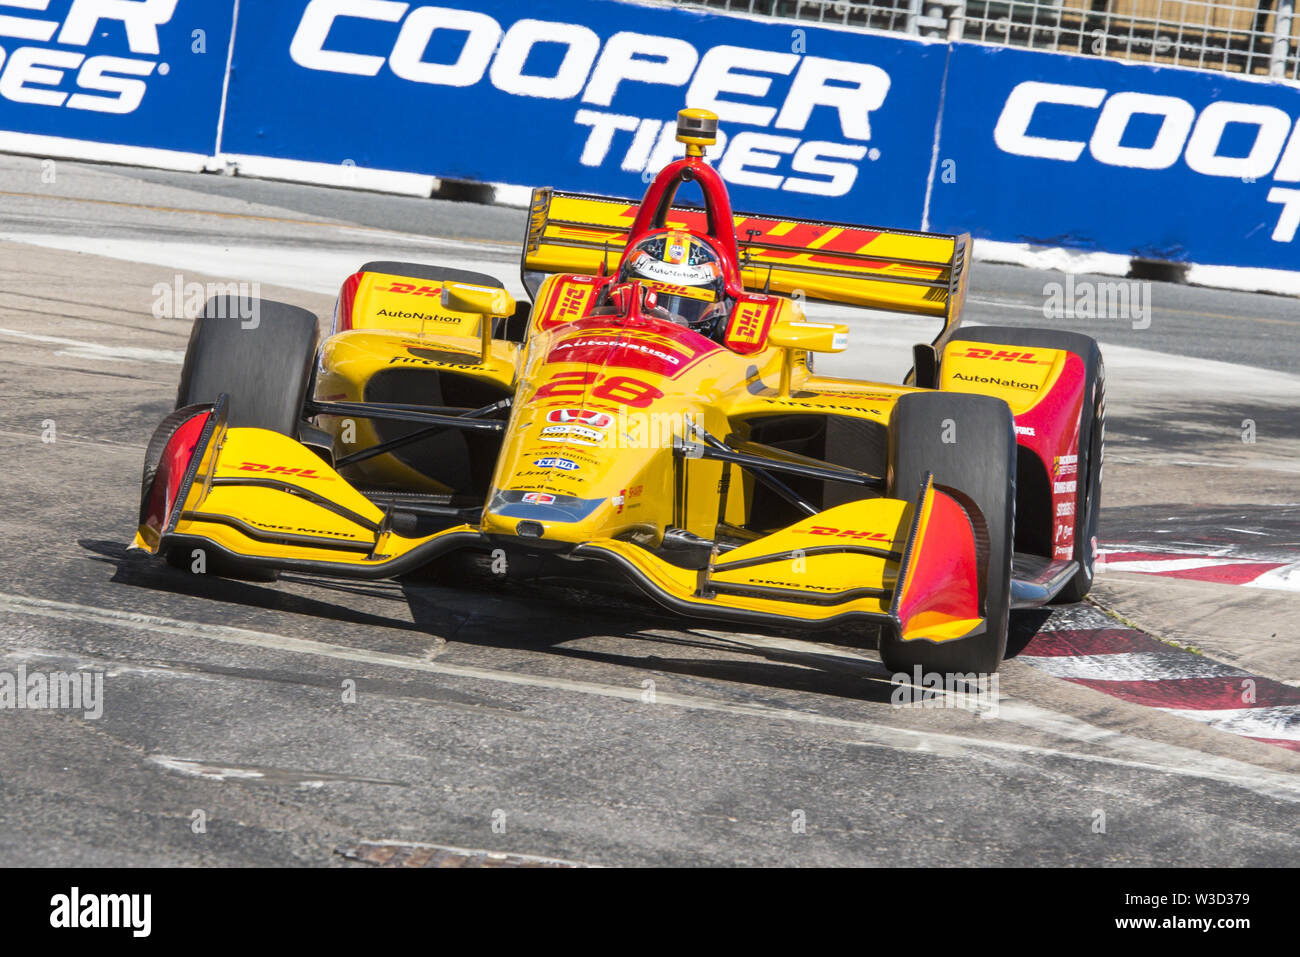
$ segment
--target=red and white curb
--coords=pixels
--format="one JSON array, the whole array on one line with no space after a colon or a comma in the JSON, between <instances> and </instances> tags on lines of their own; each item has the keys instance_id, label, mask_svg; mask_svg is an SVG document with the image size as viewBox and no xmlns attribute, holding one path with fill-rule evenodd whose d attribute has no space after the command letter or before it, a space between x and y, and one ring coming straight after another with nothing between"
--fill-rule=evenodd
<instances>
[{"instance_id":1,"label":"red and white curb","mask_svg":"<svg viewBox=\"0 0 1300 957\"><path fill-rule=\"evenodd\" d=\"M1281 590L1300 591L1300 562L1282 562L1220 556L1115 549L1101 551L1097 567L1098 574L1121 571L1155 575L1165 577Z\"/></svg>"},{"instance_id":2,"label":"red and white curb","mask_svg":"<svg viewBox=\"0 0 1300 957\"><path fill-rule=\"evenodd\" d=\"M1121 627L1099 611L1085 606L1052 618L1015 659L1055 676L1136 703L1207 724L1213 728L1300 752L1300 689L1163 643L1142 632Z\"/></svg>"}]
</instances>

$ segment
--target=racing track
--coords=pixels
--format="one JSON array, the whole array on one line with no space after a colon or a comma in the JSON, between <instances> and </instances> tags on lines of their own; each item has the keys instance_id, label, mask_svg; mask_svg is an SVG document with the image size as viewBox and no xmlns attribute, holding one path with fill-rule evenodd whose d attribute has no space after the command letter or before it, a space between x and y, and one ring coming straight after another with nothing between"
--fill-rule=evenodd
<instances>
[{"instance_id":1,"label":"racing track","mask_svg":"<svg viewBox=\"0 0 1300 957\"><path fill-rule=\"evenodd\" d=\"M0 525L0 671L106 670L103 718L62 711L0 711L0 859L9 864L310 864L441 860L431 848L393 848L384 841L438 845L601 864L1292 864L1300 849L1300 428L1300 314L1288 299L1157 284L1149 329L1110 319L1069 323L1100 338L1107 358L1109 419L1102 540L1115 554L1095 592L1096 604L1018 616L998 714L892 708L890 684L864 635L750 635L673 619L623 589L501 583L472 571L375 585L284 578L273 586L194 577L128 556L144 442L171 404L189 324L151 316L155 283L245 280L328 317L339 281L366 259L433 261L494 271L516 289L521 211L239 180L59 163L56 183L44 183L39 160L0 156L0 449L4 460ZM967 321L1040 324L1046 272L977 264ZM853 347L835 369L897 379L924 324L856 319ZM1243 419L1254 421L1255 442L1243 443ZM1240 701L1248 677L1257 699Z\"/></svg>"}]
</instances>

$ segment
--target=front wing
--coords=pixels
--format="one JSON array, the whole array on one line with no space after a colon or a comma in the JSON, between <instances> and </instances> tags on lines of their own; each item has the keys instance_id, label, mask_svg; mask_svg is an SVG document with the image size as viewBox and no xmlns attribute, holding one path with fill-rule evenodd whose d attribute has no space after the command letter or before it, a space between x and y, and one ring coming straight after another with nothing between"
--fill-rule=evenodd
<instances>
[{"instance_id":1,"label":"front wing","mask_svg":"<svg viewBox=\"0 0 1300 957\"><path fill-rule=\"evenodd\" d=\"M608 539L578 543L569 555L612 564L661 604L686 615L803 626L825 625L855 616L891 626L903 640L945 642L980 633L984 627L981 571L972 523L957 501L932 484L928 474L911 501L879 497L842 504L724 553L716 547L699 569L683 567L631 542ZM500 547L501 535L486 536L476 520L456 523L431 535L410 537L393 529L394 508L377 505L297 440L263 429L227 428L224 396L212 407L201 406L169 418L151 444L135 546L151 553L200 550L247 566L296 570L328 576L373 579L405 574L454 549Z\"/></svg>"}]
</instances>

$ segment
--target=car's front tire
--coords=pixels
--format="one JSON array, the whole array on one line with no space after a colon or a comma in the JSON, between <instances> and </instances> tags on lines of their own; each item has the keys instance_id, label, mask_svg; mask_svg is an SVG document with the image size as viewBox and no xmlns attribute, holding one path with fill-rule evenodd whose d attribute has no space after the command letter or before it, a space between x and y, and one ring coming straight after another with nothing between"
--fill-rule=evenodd
<instances>
[{"instance_id":1,"label":"car's front tire","mask_svg":"<svg viewBox=\"0 0 1300 957\"><path fill-rule=\"evenodd\" d=\"M886 628L879 643L882 660L890 671L910 673L919 665L924 673L988 675L996 672L1005 653L1010 610L1011 563L1014 545L1016 450L1013 419L1008 405L1000 399L978 395L921 391L902 396L894 407L890 429L888 495L912 502L926 472L932 473L934 485L961 504L972 524L980 573L981 612L986 622L982 633L948 641L904 640Z\"/></svg>"},{"instance_id":2,"label":"car's front tire","mask_svg":"<svg viewBox=\"0 0 1300 957\"><path fill-rule=\"evenodd\" d=\"M178 387L177 408L213 403L222 392L229 396L228 426L262 428L297 438L311 381L318 338L318 320L311 312L291 305L247 297L227 296L212 298L194 322ZM209 555L195 556L192 549L170 549L164 557L171 566L187 572L256 581L275 581L279 572Z\"/></svg>"}]
</instances>

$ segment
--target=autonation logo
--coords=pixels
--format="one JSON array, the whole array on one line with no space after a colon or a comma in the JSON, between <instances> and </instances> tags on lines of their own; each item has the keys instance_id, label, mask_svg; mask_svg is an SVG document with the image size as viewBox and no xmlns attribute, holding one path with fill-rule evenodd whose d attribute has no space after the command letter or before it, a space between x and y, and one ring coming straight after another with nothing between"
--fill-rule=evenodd
<instances>
[{"instance_id":1,"label":"autonation logo","mask_svg":"<svg viewBox=\"0 0 1300 957\"><path fill-rule=\"evenodd\" d=\"M67 0L0 0L0 98L16 103L113 114L131 114L139 108L147 92L146 78L167 73L167 64L160 61L159 27L170 21L180 0L72 0L61 18L50 6L62 7ZM111 55L87 55L86 48L112 30L124 35L131 57Z\"/></svg>"},{"instance_id":2,"label":"autonation logo","mask_svg":"<svg viewBox=\"0 0 1300 957\"><path fill-rule=\"evenodd\" d=\"M684 39L621 31L604 40L587 25L524 18L505 27L486 13L388 0L312 0L306 9L289 51L296 64L310 70L375 77L386 64L396 76L411 82L451 87L470 87L484 81L510 95L577 101L573 122L584 130L581 163L592 168L614 163L627 172L656 171L680 153L673 122L610 110L618 91L634 84L685 89L686 105L714 110L724 122L759 128L722 136L711 154L721 175L732 184L824 196L843 196L854 186L862 160L880 155L869 149L872 113L881 108L891 87L890 75L873 64L723 44L701 49ZM343 21L375 21L393 25L391 52L386 56L351 51ZM836 112L842 141L806 139L801 135L819 106ZM558 67L550 57L545 71L529 68L530 55L539 44L560 48ZM771 96L777 78L789 78L782 97ZM428 62L427 50L448 43L437 62Z\"/></svg>"},{"instance_id":3,"label":"autonation logo","mask_svg":"<svg viewBox=\"0 0 1300 957\"><path fill-rule=\"evenodd\" d=\"M1009 95L996 126L993 139L1004 153L1076 163L1086 149L1095 162L1111 166L1153 170L1169 169L1181 158L1189 169L1203 176L1239 179L1248 184L1271 177L1274 183L1300 183L1300 123L1285 111L1275 106L1218 100L1199 110L1181 97L1028 80L1017 85ZM1266 202L1280 205L1271 239L1289 244L1300 230L1300 189L1272 186ZM1068 133L1055 136L1028 133L1038 110L1051 103L1079 108L1077 126ZM1148 145L1126 144L1130 125L1136 116L1156 117L1159 127ZM1251 128L1249 151L1244 155L1225 155L1225 136L1232 124Z\"/></svg>"}]
</instances>

